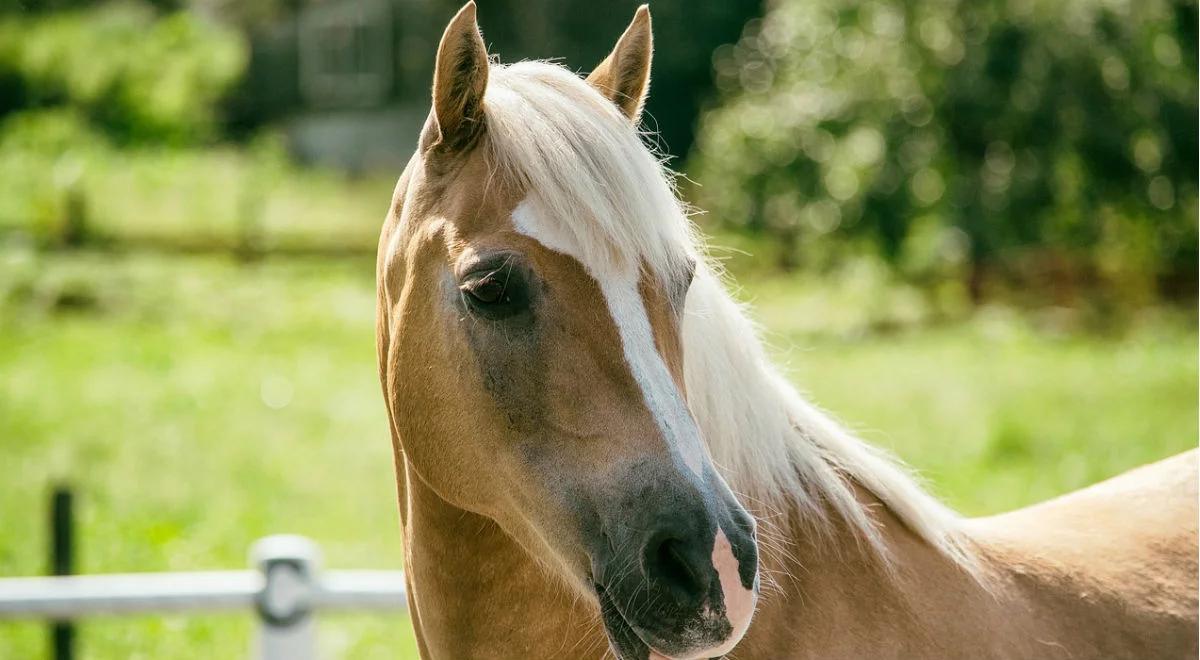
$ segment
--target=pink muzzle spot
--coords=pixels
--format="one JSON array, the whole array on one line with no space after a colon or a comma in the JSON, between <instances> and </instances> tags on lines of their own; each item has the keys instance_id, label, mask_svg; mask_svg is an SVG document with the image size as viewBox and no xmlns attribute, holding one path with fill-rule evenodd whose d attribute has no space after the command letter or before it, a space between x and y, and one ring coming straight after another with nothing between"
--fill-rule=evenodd
<instances>
[{"instance_id":1,"label":"pink muzzle spot","mask_svg":"<svg viewBox=\"0 0 1200 660\"><path fill-rule=\"evenodd\" d=\"M719 657L731 652L747 631L755 608L757 596L754 591L743 586L739 574L739 563L733 553L731 545L723 531L718 528L715 540L712 560L722 589L726 615L732 627L732 631L728 639L719 645L705 649L699 649L683 656L669 657L652 650L649 655L649 660L692 660Z\"/></svg>"},{"instance_id":2,"label":"pink muzzle spot","mask_svg":"<svg viewBox=\"0 0 1200 660\"><path fill-rule=\"evenodd\" d=\"M730 638L720 646L705 652L707 658L725 654L732 650L748 629L755 608L757 596L754 591L743 587L739 573L739 563L733 554L731 544L722 530L717 530L712 558L722 588L727 617L733 629Z\"/></svg>"}]
</instances>

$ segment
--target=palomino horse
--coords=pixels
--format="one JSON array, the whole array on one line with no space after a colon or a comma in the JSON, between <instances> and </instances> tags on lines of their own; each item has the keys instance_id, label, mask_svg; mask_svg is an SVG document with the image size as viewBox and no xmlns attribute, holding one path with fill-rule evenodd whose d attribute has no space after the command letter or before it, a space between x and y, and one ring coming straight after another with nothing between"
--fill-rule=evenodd
<instances>
[{"instance_id":1,"label":"palomino horse","mask_svg":"<svg viewBox=\"0 0 1200 660\"><path fill-rule=\"evenodd\" d=\"M643 6L612 52L585 81L560 66L532 61L509 66L490 63L470 3L448 25L437 53L432 110L415 154L399 180L381 237L377 269L379 365L395 447L412 619L424 658L709 658L1195 658L1197 653L1197 456L1177 457L1033 508L976 521L959 518L921 491L903 471L803 400L770 365L751 325L709 265L662 166L640 140L636 126L648 86L652 46L649 11Z\"/></svg>"}]
</instances>

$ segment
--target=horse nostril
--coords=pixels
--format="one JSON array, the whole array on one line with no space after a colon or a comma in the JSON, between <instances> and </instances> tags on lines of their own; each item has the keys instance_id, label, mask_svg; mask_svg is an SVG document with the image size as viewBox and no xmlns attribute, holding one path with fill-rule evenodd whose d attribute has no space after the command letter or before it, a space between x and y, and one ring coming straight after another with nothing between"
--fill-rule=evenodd
<instances>
[{"instance_id":1,"label":"horse nostril","mask_svg":"<svg viewBox=\"0 0 1200 660\"><path fill-rule=\"evenodd\" d=\"M685 541L672 537L666 537L647 545L644 566L647 578L666 588L680 605L689 606L698 606L706 596L712 579L712 566L703 553L698 553Z\"/></svg>"}]
</instances>

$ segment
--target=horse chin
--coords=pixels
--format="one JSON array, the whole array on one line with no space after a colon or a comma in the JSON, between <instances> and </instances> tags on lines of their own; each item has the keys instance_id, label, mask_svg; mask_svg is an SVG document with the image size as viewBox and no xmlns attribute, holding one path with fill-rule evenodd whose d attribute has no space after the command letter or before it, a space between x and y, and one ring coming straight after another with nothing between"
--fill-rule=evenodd
<instances>
[{"instance_id":1,"label":"horse chin","mask_svg":"<svg viewBox=\"0 0 1200 660\"><path fill-rule=\"evenodd\" d=\"M655 649L623 615L611 596L604 588L596 584L595 589L599 602L603 622L610 645L617 660L682 660L699 657L710 657L706 654L699 656L688 654L681 656L670 655ZM717 655L724 655L723 651Z\"/></svg>"}]
</instances>

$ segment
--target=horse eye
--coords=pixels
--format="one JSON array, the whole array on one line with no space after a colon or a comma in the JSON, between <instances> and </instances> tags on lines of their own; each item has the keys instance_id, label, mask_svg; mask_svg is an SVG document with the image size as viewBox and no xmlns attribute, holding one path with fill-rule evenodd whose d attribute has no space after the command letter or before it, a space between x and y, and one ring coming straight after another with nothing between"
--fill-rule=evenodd
<instances>
[{"instance_id":1,"label":"horse eye","mask_svg":"<svg viewBox=\"0 0 1200 660\"><path fill-rule=\"evenodd\" d=\"M493 278L488 278L465 287L464 288L465 293L481 303L488 304L493 304L501 302L506 296L506 287L504 282Z\"/></svg>"},{"instance_id":2,"label":"horse eye","mask_svg":"<svg viewBox=\"0 0 1200 660\"><path fill-rule=\"evenodd\" d=\"M525 312L529 307L528 291L525 277L519 269L508 267L483 269L465 277L459 287L463 301L468 308L477 315L492 320L502 320Z\"/></svg>"}]
</instances>

